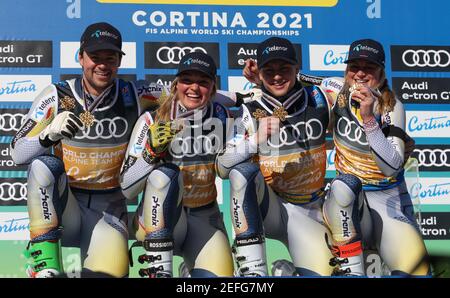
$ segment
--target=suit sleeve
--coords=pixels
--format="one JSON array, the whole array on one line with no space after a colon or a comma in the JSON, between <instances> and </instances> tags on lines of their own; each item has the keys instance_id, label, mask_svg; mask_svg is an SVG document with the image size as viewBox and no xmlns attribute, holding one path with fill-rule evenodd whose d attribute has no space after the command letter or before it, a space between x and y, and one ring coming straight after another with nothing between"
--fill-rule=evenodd
<instances>
[{"instance_id":1,"label":"suit sleeve","mask_svg":"<svg viewBox=\"0 0 450 298\"><path fill-rule=\"evenodd\" d=\"M54 119L58 112L58 96L56 87L53 84L46 87L35 99L22 125L13 138L10 145L11 151L11 156L14 162L18 165L30 163L32 159L45 153L49 153L50 149L42 146L39 141L39 135Z\"/></svg>"}]
</instances>

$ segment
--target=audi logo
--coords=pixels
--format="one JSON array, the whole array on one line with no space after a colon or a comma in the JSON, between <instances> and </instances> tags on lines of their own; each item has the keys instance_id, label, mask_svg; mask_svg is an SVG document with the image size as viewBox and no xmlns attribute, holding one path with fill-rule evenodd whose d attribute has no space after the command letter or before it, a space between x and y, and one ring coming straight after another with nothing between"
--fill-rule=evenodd
<instances>
[{"instance_id":1,"label":"audi logo","mask_svg":"<svg viewBox=\"0 0 450 298\"><path fill-rule=\"evenodd\" d=\"M171 144L170 150L170 154L175 158L189 157L200 156L204 156L218 153L222 146L222 142L219 136L213 134L207 135L209 136L202 135L195 137L190 136L184 137L178 137L173 140Z\"/></svg>"},{"instance_id":2,"label":"audi logo","mask_svg":"<svg viewBox=\"0 0 450 298\"><path fill-rule=\"evenodd\" d=\"M11 201L9 200L17 201L26 200L27 190L27 183L22 183L18 182L12 183L6 182L2 182L4 183L0 183L0 200L5 201Z\"/></svg>"},{"instance_id":3,"label":"audi logo","mask_svg":"<svg viewBox=\"0 0 450 298\"><path fill-rule=\"evenodd\" d=\"M279 148L286 145L288 146L297 143L303 143L309 141L316 140L320 138L323 132L323 127L321 122L317 119L311 119L306 122L303 121L299 122L294 125L291 124L285 125L280 129L279 140L278 144L274 144L268 139L268 145L274 148ZM291 132L293 139L292 141L288 141L289 137L288 131Z\"/></svg>"},{"instance_id":4,"label":"audi logo","mask_svg":"<svg viewBox=\"0 0 450 298\"><path fill-rule=\"evenodd\" d=\"M168 64L172 63L175 64L179 64L180 61L182 57L186 54L193 52L202 52L206 54L207 54L207 52L204 48L200 47L177 47L179 46L172 47L164 46L160 48L159 48L156 54L157 59L160 63L164 64Z\"/></svg>"},{"instance_id":5,"label":"audi logo","mask_svg":"<svg viewBox=\"0 0 450 298\"><path fill-rule=\"evenodd\" d=\"M368 145L368 143L366 137L361 128L358 124L344 117L340 117L338 121L336 126L336 130L339 135L348 140L354 142L356 142L361 145Z\"/></svg>"},{"instance_id":6,"label":"audi logo","mask_svg":"<svg viewBox=\"0 0 450 298\"><path fill-rule=\"evenodd\" d=\"M26 115L25 114L15 113L14 114L10 113L2 113L4 114L0 114L0 130L3 131L7 132L12 131L18 131L23 123L26 117Z\"/></svg>"},{"instance_id":7,"label":"audi logo","mask_svg":"<svg viewBox=\"0 0 450 298\"><path fill-rule=\"evenodd\" d=\"M405 65L409 67L446 67L450 65L450 53L445 50L414 50L410 49L405 51L402 55L402 60Z\"/></svg>"},{"instance_id":8,"label":"audi logo","mask_svg":"<svg viewBox=\"0 0 450 298\"><path fill-rule=\"evenodd\" d=\"M111 119L107 118L99 120L95 119L94 124L90 127L88 127L84 130L80 132L76 135L75 139L90 139L88 140L103 139L118 138L123 137L126 133L128 129L128 123L126 119L122 117L117 116Z\"/></svg>"},{"instance_id":9,"label":"audi logo","mask_svg":"<svg viewBox=\"0 0 450 298\"><path fill-rule=\"evenodd\" d=\"M449 167L450 165L450 149L415 149L413 153L417 153L416 159L417 157L419 164L419 166L428 167L436 166L437 167Z\"/></svg>"}]
</instances>

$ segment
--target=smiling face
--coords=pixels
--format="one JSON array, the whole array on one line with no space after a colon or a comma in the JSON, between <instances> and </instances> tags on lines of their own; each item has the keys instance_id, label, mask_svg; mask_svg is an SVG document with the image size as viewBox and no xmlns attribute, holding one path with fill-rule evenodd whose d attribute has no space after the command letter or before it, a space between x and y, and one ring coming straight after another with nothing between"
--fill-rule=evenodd
<instances>
[{"instance_id":1,"label":"smiling face","mask_svg":"<svg viewBox=\"0 0 450 298\"><path fill-rule=\"evenodd\" d=\"M83 70L84 81L89 92L93 95L97 96L103 92L113 81L116 78L121 59L120 54L114 51L108 50L101 50L90 53L84 52L79 55L79 60Z\"/></svg>"},{"instance_id":2,"label":"smiling face","mask_svg":"<svg viewBox=\"0 0 450 298\"><path fill-rule=\"evenodd\" d=\"M352 86L357 83L362 84L371 88L378 88L381 82L380 82L382 74L382 67L374 63L362 59L358 59L349 62L347 66L345 79L351 87Z\"/></svg>"},{"instance_id":3,"label":"smiling face","mask_svg":"<svg viewBox=\"0 0 450 298\"><path fill-rule=\"evenodd\" d=\"M189 110L193 110L204 106L208 103L211 98L214 91L215 82L208 76L202 73L197 71L187 71L182 73L178 76L177 91L177 97L180 102L185 108Z\"/></svg>"},{"instance_id":4,"label":"smiling face","mask_svg":"<svg viewBox=\"0 0 450 298\"><path fill-rule=\"evenodd\" d=\"M297 74L299 70L299 66L291 64L282 60L274 60L269 62L263 66L259 74L260 79L263 83L264 87L272 94L275 96L283 96L287 94L294 86L296 82L297 78Z\"/></svg>"}]
</instances>

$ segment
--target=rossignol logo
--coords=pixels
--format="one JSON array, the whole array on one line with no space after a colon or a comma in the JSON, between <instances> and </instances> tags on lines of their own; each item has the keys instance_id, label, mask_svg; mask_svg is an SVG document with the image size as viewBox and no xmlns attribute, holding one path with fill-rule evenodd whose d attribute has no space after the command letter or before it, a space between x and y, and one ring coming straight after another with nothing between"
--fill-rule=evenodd
<instances>
[{"instance_id":1,"label":"rossignol logo","mask_svg":"<svg viewBox=\"0 0 450 298\"><path fill-rule=\"evenodd\" d=\"M284 51L284 52L288 50L287 47L277 46L272 46L270 47L266 47L263 52L262 54L266 55L270 53L270 52L277 51Z\"/></svg>"},{"instance_id":2,"label":"rossignol logo","mask_svg":"<svg viewBox=\"0 0 450 298\"><path fill-rule=\"evenodd\" d=\"M350 237L351 235L349 228L348 221L350 219L347 212L343 210L340 210L342 223L343 235L345 237Z\"/></svg>"},{"instance_id":3,"label":"rossignol logo","mask_svg":"<svg viewBox=\"0 0 450 298\"><path fill-rule=\"evenodd\" d=\"M36 123L34 120L30 119L29 119L23 127L17 133L14 137L11 144L12 146L12 148L14 148L17 141L23 137L35 127Z\"/></svg>"},{"instance_id":4,"label":"rossignol logo","mask_svg":"<svg viewBox=\"0 0 450 298\"><path fill-rule=\"evenodd\" d=\"M242 224L242 223L239 218L239 211L241 208L241 207L238 202L238 199L233 197L232 199L233 203L233 217L235 224L236 228L239 229L241 228Z\"/></svg>"},{"instance_id":5,"label":"rossignol logo","mask_svg":"<svg viewBox=\"0 0 450 298\"><path fill-rule=\"evenodd\" d=\"M263 242L263 238L260 236L255 236L255 237L243 239L237 239L236 242L237 246L242 246L254 244L258 244Z\"/></svg>"},{"instance_id":6,"label":"rossignol logo","mask_svg":"<svg viewBox=\"0 0 450 298\"><path fill-rule=\"evenodd\" d=\"M366 46L364 45L359 44L353 48L353 51L367 51L375 53L373 54L378 54L379 52L380 51L376 49L369 46Z\"/></svg>"},{"instance_id":7,"label":"rossignol logo","mask_svg":"<svg viewBox=\"0 0 450 298\"><path fill-rule=\"evenodd\" d=\"M152 196L152 202L153 200L152 209L152 217L151 215L152 221L152 226L158 226L159 222L158 215L158 210L161 205L159 202L159 198L155 196Z\"/></svg>"},{"instance_id":8,"label":"rossignol logo","mask_svg":"<svg viewBox=\"0 0 450 298\"><path fill-rule=\"evenodd\" d=\"M52 213L49 211L49 207L48 202L50 198L45 188L40 187L41 201L41 206L43 211L44 219L45 220L47 221L51 221L51 217Z\"/></svg>"},{"instance_id":9,"label":"rossignol logo","mask_svg":"<svg viewBox=\"0 0 450 298\"><path fill-rule=\"evenodd\" d=\"M173 243L171 242L149 242L148 244L148 248L171 248L173 247Z\"/></svg>"},{"instance_id":10,"label":"rossignol logo","mask_svg":"<svg viewBox=\"0 0 450 298\"><path fill-rule=\"evenodd\" d=\"M91 33L91 37L97 37L95 38L106 37L111 37L115 39L118 39L118 36L108 31L104 31L96 30L92 35Z\"/></svg>"},{"instance_id":11,"label":"rossignol logo","mask_svg":"<svg viewBox=\"0 0 450 298\"><path fill-rule=\"evenodd\" d=\"M198 64L206 67L210 67L210 64L202 60L198 59L189 58L189 59L184 62L185 65Z\"/></svg>"}]
</instances>

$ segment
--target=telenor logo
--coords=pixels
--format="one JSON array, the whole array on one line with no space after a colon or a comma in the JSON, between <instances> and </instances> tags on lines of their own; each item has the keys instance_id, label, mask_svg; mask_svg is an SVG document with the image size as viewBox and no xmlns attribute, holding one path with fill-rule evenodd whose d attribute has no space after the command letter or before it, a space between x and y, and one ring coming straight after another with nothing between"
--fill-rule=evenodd
<instances>
[{"instance_id":1,"label":"telenor logo","mask_svg":"<svg viewBox=\"0 0 450 298\"><path fill-rule=\"evenodd\" d=\"M196 59L190 58L184 62L184 64L189 65L193 64L194 63L202 65L209 68L210 64L206 62L199 59Z\"/></svg>"},{"instance_id":2,"label":"telenor logo","mask_svg":"<svg viewBox=\"0 0 450 298\"><path fill-rule=\"evenodd\" d=\"M100 38L101 36L106 37L111 37L115 39L118 39L118 36L114 34L109 32L110 31L102 31L98 30L94 32L91 36L92 37Z\"/></svg>"},{"instance_id":3,"label":"telenor logo","mask_svg":"<svg viewBox=\"0 0 450 298\"><path fill-rule=\"evenodd\" d=\"M269 52L278 51L287 51L287 48L286 47L276 46L273 46L269 47L265 47L267 48L263 51L262 55L263 54L265 55L271 53Z\"/></svg>"},{"instance_id":4,"label":"telenor logo","mask_svg":"<svg viewBox=\"0 0 450 298\"><path fill-rule=\"evenodd\" d=\"M379 51L378 50L368 46L364 46L360 44L359 44L352 49L355 51L364 51L362 50L372 52L376 54L378 54Z\"/></svg>"}]
</instances>

